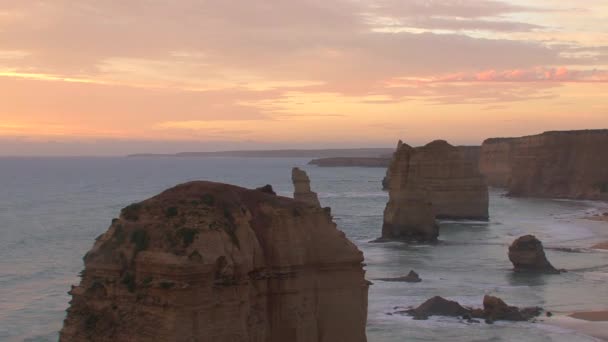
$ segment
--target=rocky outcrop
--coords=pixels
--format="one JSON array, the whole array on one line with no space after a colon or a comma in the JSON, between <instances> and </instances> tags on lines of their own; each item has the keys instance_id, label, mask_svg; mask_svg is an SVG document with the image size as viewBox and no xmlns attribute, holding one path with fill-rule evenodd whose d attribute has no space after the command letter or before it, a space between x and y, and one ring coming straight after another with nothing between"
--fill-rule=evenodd
<instances>
[{"instance_id":1,"label":"rocky outcrop","mask_svg":"<svg viewBox=\"0 0 608 342\"><path fill-rule=\"evenodd\" d=\"M589 130L582 131L548 132L535 136L530 136L516 139L512 146L512 161L511 180L509 186L509 195L516 196L602 200L608 200L608 154L606 150L608 143L608 130Z\"/></svg>"},{"instance_id":2,"label":"rocky outcrop","mask_svg":"<svg viewBox=\"0 0 608 342\"><path fill-rule=\"evenodd\" d=\"M479 171L476 160L465 156L463 150L457 148L442 140L438 140L416 149L410 163L410 172L414 181L428 190L437 218L452 219L468 219L487 220L489 199L487 186L483 177Z\"/></svg>"},{"instance_id":3,"label":"rocky outcrop","mask_svg":"<svg viewBox=\"0 0 608 342\"><path fill-rule=\"evenodd\" d=\"M296 167L292 169L292 181L294 185L294 199L308 204L317 207L321 207L318 197L316 193L311 190L310 184L310 180L306 172Z\"/></svg>"},{"instance_id":4,"label":"rocky outcrop","mask_svg":"<svg viewBox=\"0 0 608 342\"><path fill-rule=\"evenodd\" d=\"M508 188L509 195L523 197L567 198L574 199L608 200L608 155L605 151L605 146L608 146L608 130L582 130L580 131L556 131L518 138L504 138L488 139L483 143L479 166L481 171L486 177L490 185Z\"/></svg>"},{"instance_id":5,"label":"rocky outcrop","mask_svg":"<svg viewBox=\"0 0 608 342\"><path fill-rule=\"evenodd\" d=\"M560 272L553 267L547 259L543 247L542 242L532 235L525 235L515 240L509 248L508 255L509 259L512 263L516 272L556 273Z\"/></svg>"},{"instance_id":6,"label":"rocky outcrop","mask_svg":"<svg viewBox=\"0 0 608 342\"><path fill-rule=\"evenodd\" d=\"M488 185L493 187L504 188L508 187L511 179L511 160L512 144L515 139L513 138L492 138L484 141L481 147L481 150L479 162L479 170L485 177Z\"/></svg>"},{"instance_id":7,"label":"rocky outcrop","mask_svg":"<svg viewBox=\"0 0 608 342\"><path fill-rule=\"evenodd\" d=\"M193 182L180 185L148 200L126 207L106 232L97 239L94 246L84 258L85 267L80 284L71 289L72 298L60 337L60 341L138 341L301 342L365 341L368 284L364 278L363 255L338 229L324 209L291 199L259 191L211 182Z\"/></svg>"},{"instance_id":8,"label":"rocky outcrop","mask_svg":"<svg viewBox=\"0 0 608 342\"><path fill-rule=\"evenodd\" d=\"M386 158L362 157L357 158L341 157L336 157L332 158L325 158L315 159L311 160L308 164L317 166L322 167L377 167L384 168L389 166L390 162L390 158Z\"/></svg>"},{"instance_id":9,"label":"rocky outcrop","mask_svg":"<svg viewBox=\"0 0 608 342\"><path fill-rule=\"evenodd\" d=\"M410 271L406 276L391 278L380 278L376 280L378 280L388 282L405 282L414 283L421 282L422 280L416 272L412 270L410 270Z\"/></svg>"},{"instance_id":10,"label":"rocky outcrop","mask_svg":"<svg viewBox=\"0 0 608 342\"><path fill-rule=\"evenodd\" d=\"M435 217L445 219L470 219L487 220L489 199L487 186L477 167L477 160L471 152L465 156L465 150L457 148L442 140L438 140L421 147L413 148L400 141L387 173L389 185L389 202L385 210L383 233L383 238L390 239L422 240L427 241L436 239L438 230L434 221Z\"/></svg>"},{"instance_id":11,"label":"rocky outcrop","mask_svg":"<svg viewBox=\"0 0 608 342\"><path fill-rule=\"evenodd\" d=\"M473 165L478 165L480 160L481 146L457 146L456 148L461 152L465 160ZM382 190L389 190L390 178L390 173L388 168L386 174L382 181Z\"/></svg>"},{"instance_id":12,"label":"rocky outcrop","mask_svg":"<svg viewBox=\"0 0 608 342\"><path fill-rule=\"evenodd\" d=\"M436 241L439 233L439 228L435 220L435 214L428 191L421 183L416 181L416 176L411 169L412 159L415 153L413 148L399 141L389 168L390 178L389 200L384 212L384 221L382 229L382 236L380 240L395 240L429 242Z\"/></svg>"},{"instance_id":13,"label":"rocky outcrop","mask_svg":"<svg viewBox=\"0 0 608 342\"><path fill-rule=\"evenodd\" d=\"M474 309L462 306L458 302L449 300L438 296L432 298L415 308L403 311L396 312L402 314L407 314L414 317L414 319L426 319L433 316L461 317L470 321L473 318L485 319L488 324L498 320L512 321L528 321L540 315L543 310L539 307L535 307L519 308L507 305L501 298L485 295L483 301L483 309Z\"/></svg>"}]
</instances>

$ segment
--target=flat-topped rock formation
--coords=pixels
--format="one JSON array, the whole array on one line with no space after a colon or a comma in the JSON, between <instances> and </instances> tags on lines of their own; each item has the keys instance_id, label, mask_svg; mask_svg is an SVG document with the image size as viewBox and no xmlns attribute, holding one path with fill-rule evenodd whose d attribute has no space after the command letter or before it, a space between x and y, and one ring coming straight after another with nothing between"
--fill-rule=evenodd
<instances>
[{"instance_id":1,"label":"flat-topped rock formation","mask_svg":"<svg viewBox=\"0 0 608 342\"><path fill-rule=\"evenodd\" d=\"M561 273L556 269L555 269L547 259L543 247L542 242L532 235L525 235L515 240L509 248L508 252L508 256L514 267L514 271L519 272L546 273Z\"/></svg>"},{"instance_id":2,"label":"flat-topped rock formation","mask_svg":"<svg viewBox=\"0 0 608 342\"><path fill-rule=\"evenodd\" d=\"M389 200L385 209L381 240L395 240L429 242L436 241L439 233L439 228L435 218L435 213L428 190L412 176L410 166L415 150L400 140L389 167L390 178L389 193Z\"/></svg>"},{"instance_id":3,"label":"flat-topped rock formation","mask_svg":"<svg viewBox=\"0 0 608 342\"><path fill-rule=\"evenodd\" d=\"M578 131L556 131L518 138L502 138L488 139L483 144L479 166L481 171L486 177L490 185L508 188L510 196L604 200L608 200L608 154L605 150L608 145L608 130L582 130Z\"/></svg>"},{"instance_id":4,"label":"flat-topped rock formation","mask_svg":"<svg viewBox=\"0 0 608 342\"><path fill-rule=\"evenodd\" d=\"M314 206L319 207L321 206L316 192L312 192L310 184L310 180L306 172L296 167L292 168L292 181L294 185L294 199L308 204Z\"/></svg>"},{"instance_id":5,"label":"flat-topped rock formation","mask_svg":"<svg viewBox=\"0 0 608 342\"><path fill-rule=\"evenodd\" d=\"M478 169L477 159L465 154L464 149L455 147L442 140L437 140L426 145L415 149L409 167L411 180L428 190L437 218L450 219L468 219L487 220L489 198L487 184Z\"/></svg>"},{"instance_id":6,"label":"flat-topped rock formation","mask_svg":"<svg viewBox=\"0 0 608 342\"><path fill-rule=\"evenodd\" d=\"M414 148L400 141L390 166L387 172L387 180L389 188L389 201L385 210L383 233L382 237L386 239L397 238L405 231L414 232L416 226L426 233L419 237L427 237L435 235L431 240L436 239L438 231L429 227L436 226L434 218L453 219L468 219L487 220L489 198L487 186L483 177L478 170L476 159L471 152L467 155L465 149L454 147L445 141L439 140L430 143L422 147Z\"/></svg>"},{"instance_id":7,"label":"flat-topped rock formation","mask_svg":"<svg viewBox=\"0 0 608 342\"><path fill-rule=\"evenodd\" d=\"M60 337L60 341L126 341L303 342L366 341L365 333L368 284L364 278L363 255L341 232L324 209L291 199L274 195L268 189L250 190L230 185L207 182L192 182L177 186L145 201L126 207L105 233L98 237L93 248L84 256L85 267L80 284L70 291L72 298Z\"/></svg>"},{"instance_id":8,"label":"flat-topped rock formation","mask_svg":"<svg viewBox=\"0 0 608 342\"><path fill-rule=\"evenodd\" d=\"M315 159L311 160L308 164L317 166L322 167L376 167L385 168L389 166L390 162L390 157L385 158L377 157L378 158L370 157L335 157L331 158L325 158Z\"/></svg>"}]
</instances>

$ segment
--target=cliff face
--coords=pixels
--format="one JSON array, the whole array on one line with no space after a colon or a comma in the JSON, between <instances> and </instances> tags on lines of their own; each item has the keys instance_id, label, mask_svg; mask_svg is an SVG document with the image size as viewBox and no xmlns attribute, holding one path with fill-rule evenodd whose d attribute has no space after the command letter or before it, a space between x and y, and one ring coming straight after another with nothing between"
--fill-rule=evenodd
<instances>
[{"instance_id":1,"label":"cliff face","mask_svg":"<svg viewBox=\"0 0 608 342\"><path fill-rule=\"evenodd\" d=\"M481 153L479 161L479 170L484 175L489 186L504 188L508 187L511 176L511 158L512 144L515 139L511 138L492 138L484 141L481 148Z\"/></svg>"},{"instance_id":2,"label":"cliff face","mask_svg":"<svg viewBox=\"0 0 608 342\"><path fill-rule=\"evenodd\" d=\"M384 212L384 221L382 229L382 239L412 241L435 241L439 233L439 228L435 220L435 212L428 191L417 182L410 171L411 161L415 152L413 148L399 141L397 149L393 156L388 172L390 174L389 181L389 200Z\"/></svg>"},{"instance_id":3,"label":"cliff face","mask_svg":"<svg viewBox=\"0 0 608 342\"><path fill-rule=\"evenodd\" d=\"M420 185L428 190L437 218L464 219L475 219L488 220L488 205L489 199L487 186L483 177L478 169L477 159L465 154L464 150L453 146L442 140L437 140L422 147L416 148L410 162L410 172L412 181Z\"/></svg>"},{"instance_id":4,"label":"cliff face","mask_svg":"<svg viewBox=\"0 0 608 342\"><path fill-rule=\"evenodd\" d=\"M210 182L192 182L170 189L155 197L123 209L120 218L113 221L108 231L99 237L91 251L84 257L85 265L81 283L71 289L72 300L60 337L60 341L150 341L277 342L290 341L303 342L365 341L368 284L365 280L362 265L363 255L337 228L324 209L265 192Z\"/></svg>"},{"instance_id":5,"label":"cliff face","mask_svg":"<svg viewBox=\"0 0 608 342\"><path fill-rule=\"evenodd\" d=\"M536 136L529 136L516 139L512 142L511 164L511 178L509 186L509 194L515 196L545 197L602 200L608 200L608 154L606 150L608 146L608 130L590 130L582 131L547 132Z\"/></svg>"}]
</instances>

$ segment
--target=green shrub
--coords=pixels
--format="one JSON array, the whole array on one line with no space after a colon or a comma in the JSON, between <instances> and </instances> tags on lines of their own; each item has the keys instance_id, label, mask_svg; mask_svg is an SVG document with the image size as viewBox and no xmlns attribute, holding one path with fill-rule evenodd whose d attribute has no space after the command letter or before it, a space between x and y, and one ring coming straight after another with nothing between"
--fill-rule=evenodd
<instances>
[{"instance_id":1,"label":"green shrub","mask_svg":"<svg viewBox=\"0 0 608 342\"><path fill-rule=\"evenodd\" d=\"M208 206L214 206L215 202L215 199L213 195L211 194L206 194L202 196L201 199L204 204Z\"/></svg>"},{"instance_id":2,"label":"green shrub","mask_svg":"<svg viewBox=\"0 0 608 342\"><path fill-rule=\"evenodd\" d=\"M143 279L142 284L145 286L149 286L153 280L153 277L151 276L147 276L147 277Z\"/></svg>"},{"instance_id":3,"label":"green shrub","mask_svg":"<svg viewBox=\"0 0 608 342\"><path fill-rule=\"evenodd\" d=\"M598 183L598 187L601 193L608 193L608 182Z\"/></svg>"},{"instance_id":4,"label":"green shrub","mask_svg":"<svg viewBox=\"0 0 608 342\"><path fill-rule=\"evenodd\" d=\"M174 287L175 285L175 283L174 282L166 281L161 281L159 285L160 285L161 288L166 289L170 289Z\"/></svg>"},{"instance_id":5,"label":"green shrub","mask_svg":"<svg viewBox=\"0 0 608 342\"><path fill-rule=\"evenodd\" d=\"M178 215L178 211L177 207L170 207L166 209L165 214L167 218L169 218L174 217Z\"/></svg>"},{"instance_id":6,"label":"green shrub","mask_svg":"<svg viewBox=\"0 0 608 342\"><path fill-rule=\"evenodd\" d=\"M121 280L122 284L126 285L128 289L129 292L134 292L136 287L135 278L135 276L129 272L125 273Z\"/></svg>"},{"instance_id":7,"label":"green shrub","mask_svg":"<svg viewBox=\"0 0 608 342\"><path fill-rule=\"evenodd\" d=\"M178 237L182 242L185 247L187 247L191 245L198 234L199 232L198 230L190 228L181 228L176 233Z\"/></svg>"},{"instance_id":8,"label":"green shrub","mask_svg":"<svg viewBox=\"0 0 608 342\"><path fill-rule=\"evenodd\" d=\"M141 208L141 204L137 203L134 203L122 209L121 214L122 217L129 221L137 221L139 218L139 212Z\"/></svg>"},{"instance_id":9,"label":"green shrub","mask_svg":"<svg viewBox=\"0 0 608 342\"><path fill-rule=\"evenodd\" d=\"M131 243L135 244L135 252L137 253L141 251L146 250L148 246L149 240L148 236L145 230L141 229L138 229L131 234L131 240L130 238Z\"/></svg>"}]
</instances>

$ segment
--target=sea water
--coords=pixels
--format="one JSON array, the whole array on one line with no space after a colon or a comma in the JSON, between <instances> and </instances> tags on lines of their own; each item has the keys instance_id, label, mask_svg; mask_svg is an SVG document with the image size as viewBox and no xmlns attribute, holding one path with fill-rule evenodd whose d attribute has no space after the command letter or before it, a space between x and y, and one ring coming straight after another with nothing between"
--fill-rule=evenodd
<instances>
[{"instance_id":1,"label":"sea water","mask_svg":"<svg viewBox=\"0 0 608 342\"><path fill-rule=\"evenodd\" d=\"M440 243L433 245L410 245L399 243L370 243L380 235L383 210L388 198L380 183L385 170L373 168L322 168L306 165L308 159L272 158L211 158L191 159L162 158L0 158L0 341L56 341L68 306L70 285L79 283L78 273L83 269L82 257L92 245L96 237L105 231L123 206L145 199L179 183L194 180L209 180L235 184L251 188L271 183L279 195L292 196L291 167L298 166L307 171L323 205L330 206L337 225L364 251L368 279L373 282L369 293L368 340L372 342L425 341L591 341L595 339L541 322L529 323L498 322L492 325L467 323L455 318L435 318L420 322L393 312L418 304L433 296L440 295L467 305L480 307L484 294L498 295L511 305L540 306L557 313L579 310L606 309L608 305L608 253L587 249L594 243L608 239L608 224L581 219L603 208L605 204L595 202L508 198L499 190L492 190L490 196L490 222L441 222ZM513 274L507 255L507 247L517 236L533 233L543 241L549 259L556 267L569 269L565 274L534 276ZM415 284L383 282L374 279L403 276L412 269L419 273L423 281Z\"/></svg>"}]
</instances>

